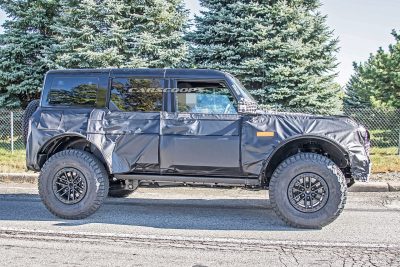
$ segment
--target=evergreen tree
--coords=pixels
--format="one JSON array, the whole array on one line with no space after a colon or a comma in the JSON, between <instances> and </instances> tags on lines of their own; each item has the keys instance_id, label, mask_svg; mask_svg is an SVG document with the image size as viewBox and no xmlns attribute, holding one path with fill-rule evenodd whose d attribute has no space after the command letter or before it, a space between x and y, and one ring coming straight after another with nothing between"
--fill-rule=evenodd
<instances>
[{"instance_id":1,"label":"evergreen tree","mask_svg":"<svg viewBox=\"0 0 400 267\"><path fill-rule=\"evenodd\" d=\"M368 107L391 108L400 109L400 36L394 30L392 33L396 40L396 44L390 45L387 52L380 48L376 54L371 54L369 58L366 62L358 64L354 62L354 68L355 72L352 76L347 86L345 101L346 106L362 108Z\"/></svg>"},{"instance_id":2,"label":"evergreen tree","mask_svg":"<svg viewBox=\"0 0 400 267\"><path fill-rule=\"evenodd\" d=\"M82 1L76 0L63 0L64 7L60 16L53 28L57 33L58 45L54 46L51 53L56 55L55 61L59 67L70 68L128 67L174 67L180 64L186 53L186 46L183 41L183 31L185 27L187 18L187 12L184 8L182 0L86 0Z\"/></svg>"},{"instance_id":3,"label":"evergreen tree","mask_svg":"<svg viewBox=\"0 0 400 267\"><path fill-rule=\"evenodd\" d=\"M188 35L188 40L192 43L191 47L190 56L194 65L200 68L210 68L224 70L236 75L261 103L271 106L276 106L300 108L313 108L321 112L333 112L341 109L341 91L339 85L333 81L337 74L333 72L337 65L335 55L338 49L338 40L332 37L332 33L326 25L326 17L319 12L320 0L315 0L200 0L202 6L206 9L195 20L196 29Z\"/></svg>"},{"instance_id":4,"label":"evergreen tree","mask_svg":"<svg viewBox=\"0 0 400 267\"><path fill-rule=\"evenodd\" d=\"M42 86L43 76L51 65L45 56L44 51L54 44L53 33L49 26L51 25L59 7L59 1L55 0L23 0L19 1L0 1L0 8L5 11L8 17L6 21L3 25L4 33L0 35L0 106L13 107L26 106L28 102L32 99L38 98L38 93Z\"/></svg>"}]
</instances>

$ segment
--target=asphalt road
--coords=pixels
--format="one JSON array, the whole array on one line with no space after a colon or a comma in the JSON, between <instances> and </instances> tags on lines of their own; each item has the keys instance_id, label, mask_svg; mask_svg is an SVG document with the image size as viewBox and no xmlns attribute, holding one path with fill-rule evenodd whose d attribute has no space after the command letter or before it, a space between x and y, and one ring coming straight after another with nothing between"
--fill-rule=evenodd
<instances>
[{"instance_id":1,"label":"asphalt road","mask_svg":"<svg viewBox=\"0 0 400 267\"><path fill-rule=\"evenodd\" d=\"M142 188L129 199L109 199L99 211L88 219L77 221L70 221L58 219L49 213L40 202L36 189L30 185L0 184L0 266L54 266L65 265L74 266L85 265L108 266L287 266L400 266L400 193L350 193L345 211L335 222L321 230L304 230L287 227L275 215L271 209L265 191L253 191L240 189L176 188Z\"/></svg>"}]
</instances>

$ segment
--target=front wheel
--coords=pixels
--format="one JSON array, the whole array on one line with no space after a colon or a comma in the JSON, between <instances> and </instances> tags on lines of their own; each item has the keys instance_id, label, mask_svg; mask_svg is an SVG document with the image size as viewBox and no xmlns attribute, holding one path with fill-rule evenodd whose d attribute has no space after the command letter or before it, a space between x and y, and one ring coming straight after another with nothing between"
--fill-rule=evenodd
<instances>
[{"instance_id":1,"label":"front wheel","mask_svg":"<svg viewBox=\"0 0 400 267\"><path fill-rule=\"evenodd\" d=\"M288 224L295 227L306 228L320 228L327 225L336 219L342 211L346 202L347 190L345 177L339 168L328 158L318 154L308 153L300 153L290 157L281 163L274 172L271 178L269 187L270 199L273 208L279 217Z\"/></svg>"},{"instance_id":2,"label":"front wheel","mask_svg":"<svg viewBox=\"0 0 400 267\"><path fill-rule=\"evenodd\" d=\"M40 196L44 204L49 211L60 218L67 219L82 219L87 217L94 213L102 204L108 193L109 186L108 175L102 163L93 155L87 152L78 150L66 150L55 154L46 162L41 171L38 182Z\"/></svg>"}]
</instances>

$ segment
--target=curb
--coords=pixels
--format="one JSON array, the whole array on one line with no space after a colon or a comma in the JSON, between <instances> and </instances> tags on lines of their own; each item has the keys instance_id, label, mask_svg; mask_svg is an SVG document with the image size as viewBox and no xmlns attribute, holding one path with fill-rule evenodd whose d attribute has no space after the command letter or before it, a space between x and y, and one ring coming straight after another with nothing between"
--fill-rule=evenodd
<instances>
[{"instance_id":1,"label":"curb","mask_svg":"<svg viewBox=\"0 0 400 267\"><path fill-rule=\"evenodd\" d=\"M351 186L348 190L348 192L390 192L390 187L388 182L370 182L366 183L360 182L356 182L355 184Z\"/></svg>"},{"instance_id":2,"label":"curb","mask_svg":"<svg viewBox=\"0 0 400 267\"><path fill-rule=\"evenodd\" d=\"M392 192L399 192L400 190L400 182L390 182L389 184L388 182L389 191Z\"/></svg>"},{"instance_id":3,"label":"curb","mask_svg":"<svg viewBox=\"0 0 400 267\"><path fill-rule=\"evenodd\" d=\"M392 181L386 182L371 182L365 183L361 182L357 182L349 188L348 192L400 192L400 182ZM37 184L37 179L39 175L36 173L0 173L0 182L28 183Z\"/></svg>"}]
</instances>

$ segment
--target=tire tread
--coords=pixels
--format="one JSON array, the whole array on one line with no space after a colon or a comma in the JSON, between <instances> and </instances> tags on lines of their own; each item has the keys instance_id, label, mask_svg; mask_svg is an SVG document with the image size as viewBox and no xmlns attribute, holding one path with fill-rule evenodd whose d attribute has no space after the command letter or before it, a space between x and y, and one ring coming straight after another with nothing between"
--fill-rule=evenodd
<instances>
[{"instance_id":1,"label":"tire tread","mask_svg":"<svg viewBox=\"0 0 400 267\"><path fill-rule=\"evenodd\" d=\"M270 180L269 189L269 195L272 207L275 212L279 218L289 225L293 227L300 228L320 228L300 224L293 222L287 219L279 209L275 200L275 192L270 188L274 188L280 177L281 172L286 168L296 161L303 160L325 165L329 167L328 168L337 179L340 185L341 200L339 204L335 213L326 221L319 226L321 227L326 226L332 222L341 214L344 209L347 199L347 189L346 180L342 172L333 161L326 157L322 155L313 153L299 153L290 157L285 160L277 167L272 176Z\"/></svg>"},{"instance_id":2,"label":"tire tread","mask_svg":"<svg viewBox=\"0 0 400 267\"><path fill-rule=\"evenodd\" d=\"M98 210L98 209L103 203L108 194L108 174L105 168L101 162L93 155L85 151L77 150L70 149L59 152L55 154L47 160L42 169L38 179L38 186L40 194L41 199L44 204L49 211L54 215L61 218L66 219L83 219L91 215ZM97 194L96 198L91 207L87 211L75 216L67 216L58 213L53 210L49 204L45 194L42 192L45 192L41 182L42 179L46 179L45 176L52 167L54 161L62 159L68 158L71 157L77 159L81 162L86 162L89 166L93 172L96 178L99 183L99 190Z\"/></svg>"}]
</instances>

